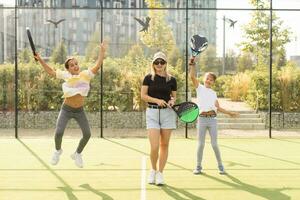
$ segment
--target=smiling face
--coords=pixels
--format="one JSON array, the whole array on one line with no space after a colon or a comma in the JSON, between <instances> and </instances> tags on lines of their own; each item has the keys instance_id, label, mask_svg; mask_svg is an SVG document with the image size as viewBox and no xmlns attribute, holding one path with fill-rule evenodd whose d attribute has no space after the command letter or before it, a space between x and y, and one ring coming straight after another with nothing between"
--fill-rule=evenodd
<instances>
[{"instance_id":1,"label":"smiling face","mask_svg":"<svg viewBox=\"0 0 300 200\"><path fill-rule=\"evenodd\" d=\"M68 66L67 70L73 75L78 75L80 71L80 66L79 68L78 61L74 58L73 58L68 61L67 62L67 66Z\"/></svg>"},{"instance_id":2,"label":"smiling face","mask_svg":"<svg viewBox=\"0 0 300 200\"><path fill-rule=\"evenodd\" d=\"M206 73L204 77L204 78L203 82L204 80L204 86L208 88L211 88L215 81L216 77L214 74L210 73Z\"/></svg>"},{"instance_id":3,"label":"smiling face","mask_svg":"<svg viewBox=\"0 0 300 200\"><path fill-rule=\"evenodd\" d=\"M153 63L153 68L155 72L156 73L160 73L165 72L166 68L166 66L167 62L164 60L160 58L156 59Z\"/></svg>"}]
</instances>

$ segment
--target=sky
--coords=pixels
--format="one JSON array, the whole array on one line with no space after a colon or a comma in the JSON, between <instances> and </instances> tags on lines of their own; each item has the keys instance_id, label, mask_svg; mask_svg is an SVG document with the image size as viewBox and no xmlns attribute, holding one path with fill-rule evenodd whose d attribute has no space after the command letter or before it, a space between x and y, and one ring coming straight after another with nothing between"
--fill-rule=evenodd
<instances>
[{"instance_id":1,"label":"sky","mask_svg":"<svg viewBox=\"0 0 300 200\"><path fill-rule=\"evenodd\" d=\"M230 28L228 23L226 23L225 34L225 43L226 51L232 49L237 50L236 44L240 43L243 39L242 25L247 24L251 18L250 11L235 11L217 10L217 52L218 56L222 56L223 52L223 22L222 18L224 16L233 20L237 20L237 22L234 29ZM300 55L300 26L296 19L300 19L300 11L293 11L289 12L285 11L277 11L276 14L278 16L284 21L284 26L293 32L292 37L292 41L286 46L288 58L293 55ZM251 8L248 0L217 0L217 8ZM273 9L286 9L291 8L295 9L300 9L300 0L273 0ZM7 6L14 6L15 0L0 0L0 4L3 4Z\"/></svg>"}]
</instances>

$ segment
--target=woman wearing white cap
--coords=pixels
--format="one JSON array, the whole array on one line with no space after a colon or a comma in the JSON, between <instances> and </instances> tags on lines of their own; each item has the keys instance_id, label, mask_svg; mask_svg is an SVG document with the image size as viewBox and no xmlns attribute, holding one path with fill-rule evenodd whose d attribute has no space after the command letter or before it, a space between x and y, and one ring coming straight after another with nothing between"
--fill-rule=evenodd
<instances>
[{"instance_id":1,"label":"woman wearing white cap","mask_svg":"<svg viewBox=\"0 0 300 200\"><path fill-rule=\"evenodd\" d=\"M154 56L152 62L151 73L145 76L141 90L141 99L148 103L148 107L146 111L146 123L151 149L150 156L152 168L149 175L148 182L149 184L153 184L160 185L164 184L163 174L163 170L167 161L168 155L168 150L169 142L172 130L176 128L176 115L171 106L175 105L176 97L177 83L175 78L170 75L167 71L167 59L165 54L161 52L157 52ZM158 162L158 169L157 166L157 160Z\"/></svg>"}]
</instances>

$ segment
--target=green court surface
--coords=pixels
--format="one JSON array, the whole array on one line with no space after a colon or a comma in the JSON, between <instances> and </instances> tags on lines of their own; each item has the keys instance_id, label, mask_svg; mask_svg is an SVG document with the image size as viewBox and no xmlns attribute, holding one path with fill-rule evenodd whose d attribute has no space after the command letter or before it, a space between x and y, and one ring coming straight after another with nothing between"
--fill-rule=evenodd
<instances>
[{"instance_id":1,"label":"green court surface","mask_svg":"<svg viewBox=\"0 0 300 200\"><path fill-rule=\"evenodd\" d=\"M224 164L228 174L224 175L218 174L215 158L208 139L206 143L203 162L204 174L200 175L193 175L192 171L195 163L195 154L197 143L197 139L190 139L172 138L170 144L169 159L164 172L166 185L160 187L146 183L150 163L148 155L149 147L147 138L107 139L92 138L85 149L83 156L85 164L83 169L78 169L70 158L70 154L74 151L79 140L78 138L67 138L63 140L63 153L57 166L50 166L49 161L53 151L53 138L27 139L10 139L0 138L1 154L0 168L0 200L7 200L93 200L103 199L130 200L168 200L174 199L185 200L189 199L201 200L279 200L300 199L300 139L284 138L277 139L255 138L221 138L219 142Z\"/></svg>"}]
</instances>

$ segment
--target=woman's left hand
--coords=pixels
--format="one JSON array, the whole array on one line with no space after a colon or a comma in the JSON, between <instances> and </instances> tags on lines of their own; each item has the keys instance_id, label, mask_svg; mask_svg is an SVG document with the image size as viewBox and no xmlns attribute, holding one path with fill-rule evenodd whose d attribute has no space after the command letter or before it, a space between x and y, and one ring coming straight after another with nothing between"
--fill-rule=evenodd
<instances>
[{"instance_id":1,"label":"woman's left hand","mask_svg":"<svg viewBox=\"0 0 300 200\"><path fill-rule=\"evenodd\" d=\"M170 99L168 102L168 105L171 107L175 105L175 100L174 99Z\"/></svg>"}]
</instances>

